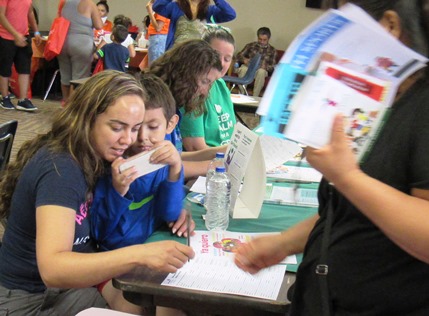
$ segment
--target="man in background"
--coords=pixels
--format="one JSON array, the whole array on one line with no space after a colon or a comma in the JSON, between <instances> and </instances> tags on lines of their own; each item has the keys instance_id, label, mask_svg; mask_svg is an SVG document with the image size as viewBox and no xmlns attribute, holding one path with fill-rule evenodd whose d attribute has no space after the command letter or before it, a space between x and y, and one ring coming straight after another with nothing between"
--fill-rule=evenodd
<instances>
[{"instance_id":1,"label":"man in background","mask_svg":"<svg viewBox=\"0 0 429 316\"><path fill-rule=\"evenodd\" d=\"M236 59L241 65L237 72L239 77L243 77L246 73L248 68L248 63L257 53L261 54L261 61L260 66L256 73L253 91L253 96L259 96L265 82L265 78L273 73L276 62L277 51L269 42L272 33L268 27L262 27L257 30L257 40L258 41L246 44L242 51L238 52Z\"/></svg>"},{"instance_id":2,"label":"man in background","mask_svg":"<svg viewBox=\"0 0 429 316\"><path fill-rule=\"evenodd\" d=\"M9 79L12 73L12 67L14 64L18 75L19 88L20 94L16 109L26 111L33 111L37 109L27 97L30 81L30 74L32 51L29 33L29 25L34 32L36 44L39 44L41 40L33 10L32 4L32 0L0 0L0 92L2 96L0 103L0 107L11 110L15 109L9 95Z\"/></svg>"}]
</instances>

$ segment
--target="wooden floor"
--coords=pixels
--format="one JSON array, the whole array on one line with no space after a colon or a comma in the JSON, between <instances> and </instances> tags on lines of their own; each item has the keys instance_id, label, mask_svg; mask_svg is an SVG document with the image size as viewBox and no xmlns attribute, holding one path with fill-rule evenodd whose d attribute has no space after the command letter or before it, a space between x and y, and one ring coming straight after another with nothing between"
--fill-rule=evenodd
<instances>
[{"instance_id":1,"label":"wooden floor","mask_svg":"<svg viewBox=\"0 0 429 316\"><path fill-rule=\"evenodd\" d=\"M21 146L26 140L31 139L37 134L44 133L50 129L51 125L50 119L55 111L61 110L60 101L50 100L43 101L39 98L35 98L31 100L36 107L39 109L33 112L29 112L14 110L5 110L0 107L0 124L12 120L18 120L18 126L12 149L11 160L15 158L16 154ZM15 98L11 100L15 105L17 101Z\"/></svg>"},{"instance_id":2,"label":"wooden floor","mask_svg":"<svg viewBox=\"0 0 429 316\"><path fill-rule=\"evenodd\" d=\"M17 132L14 141L12 149L11 160L14 160L18 151L26 140L32 139L35 135L47 132L51 126L51 121L52 114L56 111L61 110L60 101L50 100L43 101L39 98L34 98L32 101L35 106L39 109L33 112L27 112L15 110L5 110L0 107L0 124L12 120L17 120L18 122ZM0 241L3 234L3 227L0 223ZM15 105L18 101L14 99L12 101Z\"/></svg>"}]
</instances>

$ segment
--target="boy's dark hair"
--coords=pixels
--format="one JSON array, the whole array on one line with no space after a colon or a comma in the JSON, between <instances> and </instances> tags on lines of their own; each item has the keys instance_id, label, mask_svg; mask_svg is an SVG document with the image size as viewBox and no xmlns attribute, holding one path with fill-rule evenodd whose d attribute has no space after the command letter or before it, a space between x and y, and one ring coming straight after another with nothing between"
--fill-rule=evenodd
<instances>
[{"instance_id":1,"label":"boy's dark hair","mask_svg":"<svg viewBox=\"0 0 429 316\"><path fill-rule=\"evenodd\" d=\"M115 25L112 30L112 40L115 42L120 44L120 43L124 42L128 35L128 30L125 26L118 24L119 25Z\"/></svg>"},{"instance_id":2,"label":"boy's dark hair","mask_svg":"<svg viewBox=\"0 0 429 316\"><path fill-rule=\"evenodd\" d=\"M269 28L267 27L262 27L257 30L257 36L264 35L268 36L269 39L271 36L271 32Z\"/></svg>"},{"instance_id":3,"label":"boy's dark hair","mask_svg":"<svg viewBox=\"0 0 429 316\"><path fill-rule=\"evenodd\" d=\"M122 25L126 27L128 29L132 24L132 23L131 19L121 14L114 17L113 23L115 26L118 25Z\"/></svg>"},{"instance_id":4,"label":"boy's dark hair","mask_svg":"<svg viewBox=\"0 0 429 316\"><path fill-rule=\"evenodd\" d=\"M148 73L141 73L138 78L143 88L146 92L144 100L146 110L161 108L163 109L163 112L167 122L176 114L176 103L171 92L169 88L162 79L152 74Z\"/></svg>"}]
</instances>

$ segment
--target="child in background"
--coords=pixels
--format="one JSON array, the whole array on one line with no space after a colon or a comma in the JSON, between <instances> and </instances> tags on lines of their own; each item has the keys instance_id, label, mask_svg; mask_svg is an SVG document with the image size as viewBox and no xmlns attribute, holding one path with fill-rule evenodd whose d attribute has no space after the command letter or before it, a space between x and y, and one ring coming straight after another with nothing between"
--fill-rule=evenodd
<instances>
[{"instance_id":1,"label":"child in background","mask_svg":"<svg viewBox=\"0 0 429 316\"><path fill-rule=\"evenodd\" d=\"M136 179L135 170L131 168L119 173L119 166L124 162L124 158L120 157L113 162L111 168L112 173L101 178L96 186L91 212L92 227L93 235L102 250L108 250L144 242L157 229L163 224L167 222L173 233L179 236L186 236L186 213L182 208L181 202L184 198L183 184L184 180L182 163L180 155L175 147L170 141L164 140L165 136L173 131L178 121L175 102L168 88L162 80L153 75L147 74L141 76L141 81L148 97L144 100L146 108L144 121L139 131L137 139L128 152L130 156L159 147L151 156L151 162L155 164L163 163L169 165ZM195 228L192 222L191 232Z\"/></svg>"},{"instance_id":2,"label":"child in background","mask_svg":"<svg viewBox=\"0 0 429 316\"><path fill-rule=\"evenodd\" d=\"M129 61L129 53L128 49L121 45L128 36L128 31L126 27L122 25L116 25L112 31L111 37L112 43L104 45L94 53L94 58L97 60L101 58L103 59L104 69L110 69L125 72L126 70L125 66Z\"/></svg>"},{"instance_id":3,"label":"child in background","mask_svg":"<svg viewBox=\"0 0 429 316\"><path fill-rule=\"evenodd\" d=\"M128 49L130 58L134 58L136 54L134 46L134 41L128 31L129 28L132 24L131 19L122 15L116 15L113 22L114 26L121 25L123 25L127 30L128 34L126 38L122 43L122 46L126 47ZM100 43L98 44L97 49L98 50L102 47L107 44L112 43L111 36L111 34L105 34L101 39Z\"/></svg>"}]
</instances>

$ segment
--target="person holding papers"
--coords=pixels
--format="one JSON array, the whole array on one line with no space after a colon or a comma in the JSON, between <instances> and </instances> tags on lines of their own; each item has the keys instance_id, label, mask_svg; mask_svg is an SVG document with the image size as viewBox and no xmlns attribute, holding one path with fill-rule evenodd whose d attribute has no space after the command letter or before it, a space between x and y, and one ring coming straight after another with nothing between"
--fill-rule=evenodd
<instances>
[{"instance_id":1,"label":"person holding papers","mask_svg":"<svg viewBox=\"0 0 429 316\"><path fill-rule=\"evenodd\" d=\"M139 177L134 167L120 171L120 165L124 163L124 158L119 157L111 164L111 173L100 178L97 183L95 190L93 203L90 211L91 221L91 231L101 250L106 251L143 243L158 228L167 222L173 234L180 236L187 236L186 210L182 210L182 202L184 198L183 181L183 169L180 155L172 143L164 139L166 134L172 131L177 123L178 117L175 113L175 102L168 88L161 79L153 75L144 74L140 80L146 92L145 103L146 110L143 123L139 130L136 142L127 150L130 156L156 149L151 155L150 160L152 164L166 164L162 168ZM105 297L122 297L122 292L112 286L110 279L97 287ZM159 251L167 251L160 244ZM191 233L195 226L192 221Z\"/></svg>"},{"instance_id":2,"label":"person holding papers","mask_svg":"<svg viewBox=\"0 0 429 316\"><path fill-rule=\"evenodd\" d=\"M263 268L277 263L288 255L304 252L304 257L297 274L290 315L429 315L429 251L429 111L429 82L427 72L423 69L408 77L400 86L390 113L367 158L359 164L348 144L341 115L335 118L330 143L320 149L307 148L307 160L325 176L319 187L319 213L276 236L255 239L239 248L235 258L236 264L246 271L254 273ZM355 0L347 2L356 4L369 13L390 34L417 52L427 55L428 40L422 27L428 20L419 0Z\"/></svg>"}]
</instances>

